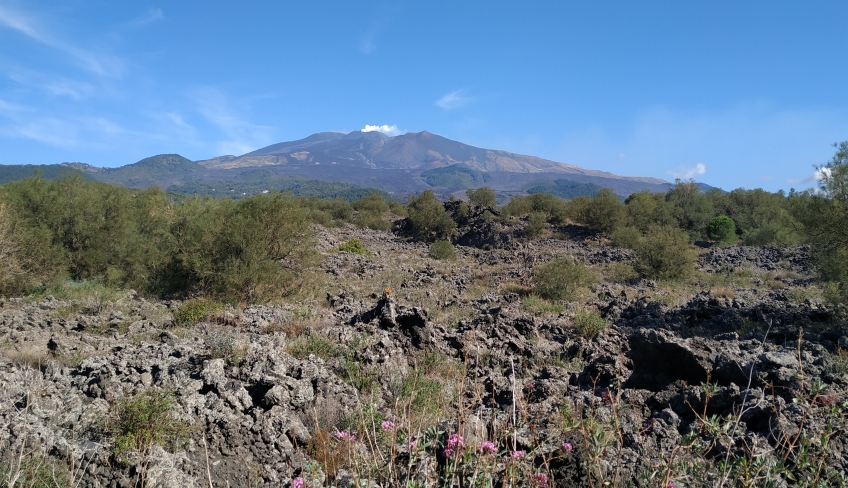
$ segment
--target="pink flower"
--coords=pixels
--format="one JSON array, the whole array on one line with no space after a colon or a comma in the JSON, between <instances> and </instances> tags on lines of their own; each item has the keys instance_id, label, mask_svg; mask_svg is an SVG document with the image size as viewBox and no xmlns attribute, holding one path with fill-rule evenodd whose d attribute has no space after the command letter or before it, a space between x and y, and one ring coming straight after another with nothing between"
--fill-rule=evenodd
<instances>
[{"instance_id":1,"label":"pink flower","mask_svg":"<svg viewBox=\"0 0 848 488\"><path fill-rule=\"evenodd\" d=\"M489 441L485 441L480 444L479 449L481 453L488 454L493 454L497 452L497 447L493 442Z\"/></svg>"},{"instance_id":2,"label":"pink flower","mask_svg":"<svg viewBox=\"0 0 848 488\"><path fill-rule=\"evenodd\" d=\"M410 440L408 444L408 448L413 451L416 447L418 443L418 439L412 439L414 440Z\"/></svg>"},{"instance_id":3,"label":"pink flower","mask_svg":"<svg viewBox=\"0 0 848 488\"><path fill-rule=\"evenodd\" d=\"M464 438L458 434L451 434L448 439L448 447L453 449L454 448L464 448Z\"/></svg>"},{"instance_id":4,"label":"pink flower","mask_svg":"<svg viewBox=\"0 0 848 488\"><path fill-rule=\"evenodd\" d=\"M387 432L393 430L395 427L395 423L391 421L387 420L381 423L382 430Z\"/></svg>"},{"instance_id":5,"label":"pink flower","mask_svg":"<svg viewBox=\"0 0 848 488\"><path fill-rule=\"evenodd\" d=\"M675 487L674 483L670 482L668 482L666 486L666 488L675 488Z\"/></svg>"},{"instance_id":6,"label":"pink flower","mask_svg":"<svg viewBox=\"0 0 848 488\"><path fill-rule=\"evenodd\" d=\"M291 487L294 488L304 488L305 484L304 480L301 478L297 478L292 481Z\"/></svg>"},{"instance_id":7,"label":"pink flower","mask_svg":"<svg viewBox=\"0 0 848 488\"><path fill-rule=\"evenodd\" d=\"M561 446L562 449L568 452L570 452L573 450L573 446L571 443L567 442L563 442Z\"/></svg>"},{"instance_id":8,"label":"pink flower","mask_svg":"<svg viewBox=\"0 0 848 488\"><path fill-rule=\"evenodd\" d=\"M342 441L353 441L356 439L355 435L347 431L340 431L335 434L335 438Z\"/></svg>"},{"instance_id":9,"label":"pink flower","mask_svg":"<svg viewBox=\"0 0 848 488\"><path fill-rule=\"evenodd\" d=\"M547 486L548 482L548 477L543 473L537 473L532 475L531 476L531 481L535 484L541 486Z\"/></svg>"},{"instance_id":10,"label":"pink flower","mask_svg":"<svg viewBox=\"0 0 848 488\"><path fill-rule=\"evenodd\" d=\"M525 454L525 452L521 450L518 450L514 451L510 451L510 453L509 453L511 458L516 459L523 457Z\"/></svg>"}]
</instances>

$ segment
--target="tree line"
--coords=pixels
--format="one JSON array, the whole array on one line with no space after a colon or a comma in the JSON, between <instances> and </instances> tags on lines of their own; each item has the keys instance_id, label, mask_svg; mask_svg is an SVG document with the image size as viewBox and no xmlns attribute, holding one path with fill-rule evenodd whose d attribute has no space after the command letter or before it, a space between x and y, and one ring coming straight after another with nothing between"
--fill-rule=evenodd
<instances>
[{"instance_id":1,"label":"tree line","mask_svg":"<svg viewBox=\"0 0 848 488\"><path fill-rule=\"evenodd\" d=\"M331 227L348 223L379 230L390 230L393 218L405 217L413 238L428 241L449 239L458 222L467 223L471 205L487 210L476 213L484 224L500 221L521 220L527 239L539 236L551 225L578 223L605 233L613 245L637 250L636 270L644 276L665 279L679 278L695 257L690 243L701 240L722 244L769 245L785 246L806 242L813 244L822 278L834 284L843 298L848 263L848 142L839 144L832 160L818 169L822 177L819 189L771 193L760 189L702 192L694 182L679 181L665 193L636 192L622 202L610 189L600 189L591 197L580 196L567 200L545 193L515 196L498 210L494 190L484 187L467 191L469 201L447 207L430 190L409 198L406 205L374 192L354 201L300 197L276 192L240 199L201 197L175 197L156 187L140 191L87 180L74 173L56 181L36 176L0 186L0 292L7 295L39 291L64 280L97 280L107 285L133 289L160 296L212 295L226 300L261 301L295 291L301 271L317 260L312 239L312 225Z\"/></svg>"}]
</instances>

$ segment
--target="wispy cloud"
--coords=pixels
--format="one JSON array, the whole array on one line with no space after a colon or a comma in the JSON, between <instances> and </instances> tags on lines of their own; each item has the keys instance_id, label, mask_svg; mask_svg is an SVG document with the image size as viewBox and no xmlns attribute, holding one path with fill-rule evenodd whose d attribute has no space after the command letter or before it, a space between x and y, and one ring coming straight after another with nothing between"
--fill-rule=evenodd
<instances>
[{"instance_id":1,"label":"wispy cloud","mask_svg":"<svg viewBox=\"0 0 848 488\"><path fill-rule=\"evenodd\" d=\"M163 19L164 19L164 14L161 8L150 8L147 12L129 21L126 25L137 27L141 27Z\"/></svg>"},{"instance_id":2,"label":"wispy cloud","mask_svg":"<svg viewBox=\"0 0 848 488\"><path fill-rule=\"evenodd\" d=\"M123 63L114 57L89 51L78 47L73 44L51 35L47 29L40 26L38 21L33 17L18 11L14 11L7 7L0 6L0 25L16 31L40 43L65 53L85 69L100 76L119 78L123 71Z\"/></svg>"},{"instance_id":3,"label":"wispy cloud","mask_svg":"<svg viewBox=\"0 0 848 488\"><path fill-rule=\"evenodd\" d=\"M457 90L447 93L434 103L438 106L446 110L450 110L461 107L471 101L470 97L466 96L464 90Z\"/></svg>"},{"instance_id":4,"label":"wispy cloud","mask_svg":"<svg viewBox=\"0 0 848 488\"><path fill-rule=\"evenodd\" d=\"M363 129L360 130L363 132L370 132L375 131L383 133L392 136L400 134L404 132L400 130L397 125L365 125Z\"/></svg>"},{"instance_id":5,"label":"wispy cloud","mask_svg":"<svg viewBox=\"0 0 848 488\"><path fill-rule=\"evenodd\" d=\"M201 115L209 122L218 128L227 139L218 143L217 148L220 154L228 154L239 155L249 152L270 143L271 127L253 124L243 119L239 111L233 107L233 102L227 98L223 92L215 88L205 87L195 91L192 96Z\"/></svg>"},{"instance_id":6,"label":"wispy cloud","mask_svg":"<svg viewBox=\"0 0 848 488\"><path fill-rule=\"evenodd\" d=\"M666 172L666 173L676 179L691 179L706 173L706 166L702 163L698 163L693 166L682 164L673 169Z\"/></svg>"}]
</instances>

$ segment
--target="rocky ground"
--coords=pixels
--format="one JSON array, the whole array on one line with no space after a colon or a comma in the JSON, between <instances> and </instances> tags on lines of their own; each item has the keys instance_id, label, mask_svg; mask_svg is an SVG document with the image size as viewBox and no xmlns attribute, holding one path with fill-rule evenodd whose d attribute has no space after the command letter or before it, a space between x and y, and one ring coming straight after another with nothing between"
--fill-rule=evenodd
<instances>
[{"instance_id":1,"label":"rocky ground","mask_svg":"<svg viewBox=\"0 0 848 488\"><path fill-rule=\"evenodd\" d=\"M809 249L727 247L702 250L694 278L681 283L657 283L632 277L632 252L608 247L600 236L577 226L555 228L540 240L523 240L520 224L491 223L459 230L456 261L428 259L427 246L390 233L348 227L316 231L323 264L305 274L304 288L283 305L212 308L197 321L178 320L183 302L150 300L134 293L68 286L52 296L4 299L0 314L0 475L8 486L655 486L842 486L848 472L847 420L848 359L843 310L825 304L809 265ZM570 302L550 302L531 295L533 266L567 254L587 263L596 279ZM126 450L127 427L128 404L149 408L156 398L165 399L166 413L141 427L166 433L149 443L137 436ZM340 243L359 238L369 254L334 252Z\"/></svg>"}]
</instances>

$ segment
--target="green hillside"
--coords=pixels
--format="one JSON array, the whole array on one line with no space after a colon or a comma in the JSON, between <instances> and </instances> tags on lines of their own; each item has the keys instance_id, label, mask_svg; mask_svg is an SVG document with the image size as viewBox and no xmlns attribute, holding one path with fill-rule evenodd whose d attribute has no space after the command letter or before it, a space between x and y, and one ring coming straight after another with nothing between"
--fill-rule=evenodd
<instances>
[{"instance_id":1,"label":"green hillside","mask_svg":"<svg viewBox=\"0 0 848 488\"><path fill-rule=\"evenodd\" d=\"M348 201L353 201L361 199L371 193L376 193L387 199L391 199L390 195L383 190L345 183L312 180L296 176L276 176L272 171L260 170L246 171L233 180L223 181L205 181L197 179L192 179L178 185L173 185L168 188L168 192L192 195L208 195L214 197L227 197L235 199L239 199L269 191L283 192L290 191L293 195L298 196L333 199L338 198Z\"/></svg>"},{"instance_id":2,"label":"green hillside","mask_svg":"<svg viewBox=\"0 0 848 488\"><path fill-rule=\"evenodd\" d=\"M448 166L425 171L421 173L427 184L436 187L443 187L453 189L474 188L485 185L491 179L491 175L459 164L456 164Z\"/></svg>"},{"instance_id":3,"label":"green hillside","mask_svg":"<svg viewBox=\"0 0 848 488\"><path fill-rule=\"evenodd\" d=\"M90 175L84 174L77 170L69 167L58 164L52 165L0 165L0 184L3 184L24 179L39 174L46 179L57 180L64 175L74 175L79 174L88 179L93 179Z\"/></svg>"}]
</instances>

